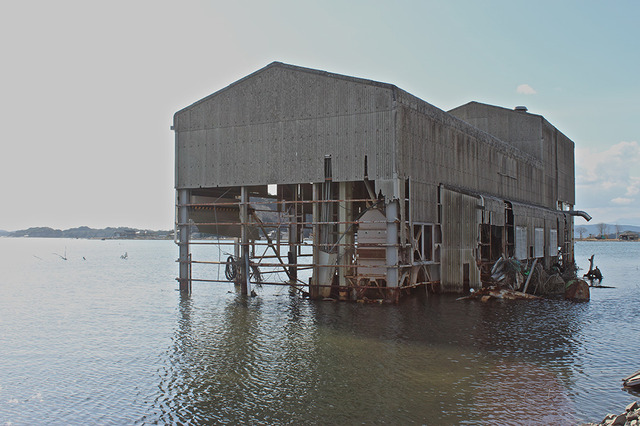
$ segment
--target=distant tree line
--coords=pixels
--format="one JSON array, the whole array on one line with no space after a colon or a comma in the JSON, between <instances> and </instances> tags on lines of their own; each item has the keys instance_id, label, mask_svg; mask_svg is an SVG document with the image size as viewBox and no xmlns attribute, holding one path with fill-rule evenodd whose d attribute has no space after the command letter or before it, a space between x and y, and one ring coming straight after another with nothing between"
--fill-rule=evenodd
<instances>
[{"instance_id":1,"label":"distant tree line","mask_svg":"<svg viewBox=\"0 0 640 426\"><path fill-rule=\"evenodd\" d=\"M603 222L593 225L579 226L575 228L575 235L581 239L587 238L606 239L617 239L620 235L626 231L636 232L636 233L640 232L640 227L630 225L608 224Z\"/></svg>"},{"instance_id":2,"label":"distant tree line","mask_svg":"<svg viewBox=\"0 0 640 426\"><path fill-rule=\"evenodd\" d=\"M160 239L172 237L174 231L164 231L142 230L126 227L109 227L101 229L96 229L84 226L80 227L65 230L55 229L48 227L36 227L10 232L4 231L1 235L9 237L57 238L71 238L94 239L98 238L113 239L121 238L122 239L136 238L143 239Z\"/></svg>"}]
</instances>

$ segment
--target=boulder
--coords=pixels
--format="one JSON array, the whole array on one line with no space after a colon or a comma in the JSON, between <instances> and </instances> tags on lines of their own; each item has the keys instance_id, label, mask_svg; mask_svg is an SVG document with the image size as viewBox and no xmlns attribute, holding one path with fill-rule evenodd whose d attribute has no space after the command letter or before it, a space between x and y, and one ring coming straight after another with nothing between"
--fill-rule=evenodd
<instances>
[{"instance_id":1,"label":"boulder","mask_svg":"<svg viewBox=\"0 0 640 426\"><path fill-rule=\"evenodd\" d=\"M565 299L577 301L590 301L590 296L589 285L583 280L572 280L567 283L565 290Z\"/></svg>"},{"instance_id":2,"label":"boulder","mask_svg":"<svg viewBox=\"0 0 640 426\"><path fill-rule=\"evenodd\" d=\"M624 426L627 421L626 414L621 414L617 416L616 416L612 423L609 424L612 426Z\"/></svg>"}]
</instances>

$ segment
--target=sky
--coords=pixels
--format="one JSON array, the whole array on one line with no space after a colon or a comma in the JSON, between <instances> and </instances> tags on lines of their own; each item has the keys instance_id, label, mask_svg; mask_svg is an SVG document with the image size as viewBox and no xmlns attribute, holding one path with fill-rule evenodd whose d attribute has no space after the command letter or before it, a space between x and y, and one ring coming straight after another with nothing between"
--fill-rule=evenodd
<instances>
[{"instance_id":1,"label":"sky","mask_svg":"<svg viewBox=\"0 0 640 426\"><path fill-rule=\"evenodd\" d=\"M15 230L42 225L55 228L125 226L147 229L172 229L174 222L174 134L170 129L175 112L274 61L390 83L446 111L472 100L511 108L519 104L544 117L575 142L576 178L576 209L587 211L596 223L640 225L640 78L640 2L490 0L402 1L311 1L81 0L0 1L0 121L2 128L0 148L0 229ZM587 222L576 217L576 227Z\"/></svg>"}]
</instances>

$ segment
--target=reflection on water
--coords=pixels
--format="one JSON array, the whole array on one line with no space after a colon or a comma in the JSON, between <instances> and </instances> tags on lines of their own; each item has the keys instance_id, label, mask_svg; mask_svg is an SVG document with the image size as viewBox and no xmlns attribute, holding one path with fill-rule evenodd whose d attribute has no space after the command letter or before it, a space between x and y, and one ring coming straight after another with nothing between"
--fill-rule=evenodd
<instances>
[{"instance_id":1,"label":"reflection on water","mask_svg":"<svg viewBox=\"0 0 640 426\"><path fill-rule=\"evenodd\" d=\"M261 298L245 299L232 295L220 306L195 308L193 298L183 297L180 302L180 318L160 383L161 393L139 422L322 423L382 423L475 424L479 422L509 424L541 423L570 424L575 421L574 408L565 388L571 381L571 366L578 343L571 337L584 307L562 302L516 302L492 306L445 297L409 300L398 306L367 306L345 303L315 303L284 295L267 302Z\"/></svg>"},{"instance_id":2,"label":"reflection on water","mask_svg":"<svg viewBox=\"0 0 640 426\"><path fill-rule=\"evenodd\" d=\"M627 308L640 302L640 244L605 243L577 244L577 261L596 252L596 263L605 275L604 283L616 289L593 289L590 303L573 303L560 300L488 302L457 301L451 296L414 298L397 305L372 305L307 301L291 295L285 287L258 288L258 298L241 298L231 286L199 283L190 298L175 291L175 246L170 242L68 242L69 262L47 257L61 241L0 240L0 253L10 260L0 284L0 424L153 423L348 424L360 423L483 424L571 424L602 419L607 412L616 412L640 395L620 390L620 379L638 369L638 348L632 337L640 334L636 312ZM124 261L118 256L127 251L130 259Z\"/></svg>"}]
</instances>

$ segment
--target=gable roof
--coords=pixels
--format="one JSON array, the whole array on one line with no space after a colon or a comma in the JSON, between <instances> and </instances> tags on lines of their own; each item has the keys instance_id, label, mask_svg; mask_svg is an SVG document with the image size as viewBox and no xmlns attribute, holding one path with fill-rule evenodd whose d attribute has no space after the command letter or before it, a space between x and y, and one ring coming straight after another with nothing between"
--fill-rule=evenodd
<instances>
[{"instance_id":1,"label":"gable roof","mask_svg":"<svg viewBox=\"0 0 640 426\"><path fill-rule=\"evenodd\" d=\"M321 70L303 67L284 63L278 61L274 61L262 68L242 78L211 94L176 112L176 115L210 99L235 87L240 85L246 81L251 79L274 68L279 68L321 76L341 80L393 90L398 90L397 86L387 83L361 78L344 75Z\"/></svg>"}]
</instances>

